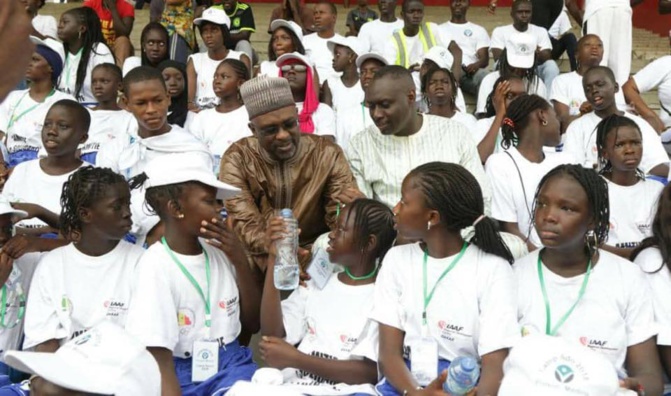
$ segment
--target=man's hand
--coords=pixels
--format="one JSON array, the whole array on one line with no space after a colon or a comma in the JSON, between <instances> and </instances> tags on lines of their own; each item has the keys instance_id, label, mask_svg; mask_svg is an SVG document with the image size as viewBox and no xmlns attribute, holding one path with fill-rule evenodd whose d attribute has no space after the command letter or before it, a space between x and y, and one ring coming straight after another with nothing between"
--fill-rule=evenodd
<instances>
[{"instance_id":1,"label":"man's hand","mask_svg":"<svg viewBox=\"0 0 671 396\"><path fill-rule=\"evenodd\" d=\"M233 229L233 221L231 217L225 221L221 219L213 218L208 222L204 220L201 224L201 236L205 239L207 243L222 250L234 265L248 265L247 255L241 242Z\"/></svg>"},{"instance_id":2,"label":"man's hand","mask_svg":"<svg viewBox=\"0 0 671 396\"><path fill-rule=\"evenodd\" d=\"M259 350L264 361L268 366L279 369L294 367L296 359L302 354L296 348L280 338L269 336L263 336L261 341L259 343Z\"/></svg>"},{"instance_id":3,"label":"man's hand","mask_svg":"<svg viewBox=\"0 0 671 396\"><path fill-rule=\"evenodd\" d=\"M448 395L443 389L443 384L445 383L447 376L447 370L445 370L427 386L424 389L416 390L408 392L408 395L417 396L443 396Z\"/></svg>"},{"instance_id":4,"label":"man's hand","mask_svg":"<svg viewBox=\"0 0 671 396\"><path fill-rule=\"evenodd\" d=\"M475 74L480 68L476 61L475 63L473 63L464 67L464 71L469 75L471 75Z\"/></svg>"},{"instance_id":5,"label":"man's hand","mask_svg":"<svg viewBox=\"0 0 671 396\"><path fill-rule=\"evenodd\" d=\"M12 271L14 259L7 254L3 251L4 252L0 252L0 281L3 286L6 283Z\"/></svg>"}]
</instances>

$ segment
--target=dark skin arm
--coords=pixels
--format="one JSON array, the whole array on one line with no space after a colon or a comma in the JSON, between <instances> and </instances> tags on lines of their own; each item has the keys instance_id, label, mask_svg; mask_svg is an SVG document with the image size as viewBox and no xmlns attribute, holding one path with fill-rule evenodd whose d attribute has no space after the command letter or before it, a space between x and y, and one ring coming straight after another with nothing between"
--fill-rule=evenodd
<instances>
[{"instance_id":1,"label":"dark skin arm","mask_svg":"<svg viewBox=\"0 0 671 396\"><path fill-rule=\"evenodd\" d=\"M537 51L537 54L538 64L542 64L546 62L547 61L552 59L552 54L550 49L544 49L546 50L541 50Z\"/></svg>"},{"instance_id":2,"label":"dark skin arm","mask_svg":"<svg viewBox=\"0 0 671 396\"><path fill-rule=\"evenodd\" d=\"M665 125L656 113L650 109L641 96L640 92L634 79L631 76L628 81L622 87L626 102L632 106L636 112L650 124L657 133L661 133L665 129Z\"/></svg>"},{"instance_id":3,"label":"dark skin arm","mask_svg":"<svg viewBox=\"0 0 671 396\"><path fill-rule=\"evenodd\" d=\"M106 8L110 10L113 20L113 28L115 32L116 36L123 36L130 37L131 32L133 27L134 18L128 17L121 18L118 11L116 4L116 0L103 0L103 3Z\"/></svg>"},{"instance_id":4,"label":"dark skin arm","mask_svg":"<svg viewBox=\"0 0 671 396\"><path fill-rule=\"evenodd\" d=\"M661 359L661 361L667 377L671 378L671 346L661 345L658 348Z\"/></svg>"},{"instance_id":5,"label":"dark skin arm","mask_svg":"<svg viewBox=\"0 0 671 396\"><path fill-rule=\"evenodd\" d=\"M60 222L59 215L41 206L36 204L26 203L15 203L17 202L11 204L14 209L22 210L28 213L27 219L36 218L44 222L49 226L57 230L60 228Z\"/></svg>"},{"instance_id":6,"label":"dark skin arm","mask_svg":"<svg viewBox=\"0 0 671 396\"><path fill-rule=\"evenodd\" d=\"M629 377L621 380L621 386L631 390L638 391L639 385L642 385L647 396L661 396L663 391L662 370L656 344L656 338L654 337L639 344L634 345L627 348L627 354L625 364Z\"/></svg>"},{"instance_id":7,"label":"dark skin arm","mask_svg":"<svg viewBox=\"0 0 671 396\"><path fill-rule=\"evenodd\" d=\"M158 364L161 375L161 392L162 396L181 396L181 389L175 371L172 352L166 348L150 347L147 349L152 355Z\"/></svg>"},{"instance_id":8,"label":"dark skin arm","mask_svg":"<svg viewBox=\"0 0 671 396\"><path fill-rule=\"evenodd\" d=\"M233 34L230 34L231 40L234 44L236 44L241 41L250 41L251 33L253 32L246 30Z\"/></svg>"},{"instance_id":9,"label":"dark skin arm","mask_svg":"<svg viewBox=\"0 0 671 396\"><path fill-rule=\"evenodd\" d=\"M463 67L467 74L471 75L475 73L480 69L487 67L489 62L489 55L488 48L484 47L477 50L477 56L478 60L471 64Z\"/></svg>"},{"instance_id":10,"label":"dark skin arm","mask_svg":"<svg viewBox=\"0 0 671 396\"><path fill-rule=\"evenodd\" d=\"M492 48L491 51L493 57L495 61L498 61L503 51L502 49L496 48Z\"/></svg>"},{"instance_id":11,"label":"dark skin arm","mask_svg":"<svg viewBox=\"0 0 671 396\"><path fill-rule=\"evenodd\" d=\"M656 166L649 171L648 174L666 178L667 176L668 178L669 170L669 166L666 162L665 164L661 164Z\"/></svg>"},{"instance_id":12,"label":"dark skin arm","mask_svg":"<svg viewBox=\"0 0 671 396\"><path fill-rule=\"evenodd\" d=\"M510 85L508 81L504 81L497 86L493 100L496 111L495 118L490 128L483 139L477 144L478 152L482 163L485 164L489 156L494 152L500 128L506 113L506 107L505 96L509 93Z\"/></svg>"},{"instance_id":13,"label":"dark skin arm","mask_svg":"<svg viewBox=\"0 0 671 396\"><path fill-rule=\"evenodd\" d=\"M578 25L582 26L583 24L583 17L584 13L583 10L581 10L577 0L565 0L565 4L568 10L570 15L571 15Z\"/></svg>"},{"instance_id":14,"label":"dark skin arm","mask_svg":"<svg viewBox=\"0 0 671 396\"><path fill-rule=\"evenodd\" d=\"M453 56L454 59L452 67L452 71L457 82L459 81L463 73L462 64L462 59L463 53L460 47L456 43L455 41L451 41L448 47L448 49Z\"/></svg>"},{"instance_id":15,"label":"dark skin arm","mask_svg":"<svg viewBox=\"0 0 671 396\"><path fill-rule=\"evenodd\" d=\"M329 106L332 107L332 94L328 85L328 81L327 81L323 83L322 92L322 101Z\"/></svg>"},{"instance_id":16,"label":"dark skin arm","mask_svg":"<svg viewBox=\"0 0 671 396\"><path fill-rule=\"evenodd\" d=\"M61 238L55 239L49 239L19 234L10 239L2 248L2 252L0 255L0 261L2 261L3 256L7 256L14 260L18 259L27 253L34 252L46 252L67 245L69 241Z\"/></svg>"},{"instance_id":17,"label":"dark skin arm","mask_svg":"<svg viewBox=\"0 0 671 396\"><path fill-rule=\"evenodd\" d=\"M588 102L584 102L581 106L581 111L578 115L570 116L570 108L566 104L553 100L552 102L557 116L560 121L561 129L561 134L564 134L572 121L589 112L591 112L591 106ZM584 113L583 114L582 109L589 110Z\"/></svg>"}]
</instances>

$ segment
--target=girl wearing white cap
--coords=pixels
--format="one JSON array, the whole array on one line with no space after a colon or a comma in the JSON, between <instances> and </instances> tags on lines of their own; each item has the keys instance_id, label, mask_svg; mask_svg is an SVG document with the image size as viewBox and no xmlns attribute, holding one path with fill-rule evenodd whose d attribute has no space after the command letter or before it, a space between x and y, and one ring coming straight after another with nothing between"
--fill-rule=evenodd
<instances>
[{"instance_id":1,"label":"girl wearing white cap","mask_svg":"<svg viewBox=\"0 0 671 396\"><path fill-rule=\"evenodd\" d=\"M189 58L187 64L187 76L189 107L190 111L198 112L203 109L212 108L217 105L219 101L213 89L213 81L216 68L223 59L236 59L242 61L251 71L251 61L247 55L242 52L230 50L225 45L229 38L230 19L222 9L210 8L203 13L202 17L194 20L194 24L199 27L200 33L208 52L192 54Z\"/></svg>"},{"instance_id":2,"label":"girl wearing white cap","mask_svg":"<svg viewBox=\"0 0 671 396\"><path fill-rule=\"evenodd\" d=\"M448 68L433 66L428 69L421 78L421 95L426 105L427 110L427 114L442 116L461 123L470 131L474 130L477 121L474 116L459 109L457 104L459 88L453 74Z\"/></svg>"},{"instance_id":3,"label":"girl wearing white cap","mask_svg":"<svg viewBox=\"0 0 671 396\"><path fill-rule=\"evenodd\" d=\"M161 371L163 394L203 395L224 394L237 380L250 380L256 368L250 350L240 345L238 338L242 332L253 335L259 328L260 287L251 270L246 254L232 228L220 215L222 206L219 202L235 195L239 190L217 180L207 162L195 153L164 155L152 161L134 184L141 182L146 189L146 203L160 218L164 226L164 238L150 246L138 264L136 294L128 312L127 330L145 345L158 362Z\"/></svg>"},{"instance_id":4,"label":"girl wearing white cap","mask_svg":"<svg viewBox=\"0 0 671 396\"><path fill-rule=\"evenodd\" d=\"M287 21L282 19L278 19L271 22L270 27L271 31L271 38L268 45L268 61L264 61L260 64L257 75L267 75L273 77L280 76L279 69L276 65L276 61L278 57L286 53L296 52L302 55L306 55L305 49L302 43L302 30L298 24L292 21Z\"/></svg>"}]
</instances>

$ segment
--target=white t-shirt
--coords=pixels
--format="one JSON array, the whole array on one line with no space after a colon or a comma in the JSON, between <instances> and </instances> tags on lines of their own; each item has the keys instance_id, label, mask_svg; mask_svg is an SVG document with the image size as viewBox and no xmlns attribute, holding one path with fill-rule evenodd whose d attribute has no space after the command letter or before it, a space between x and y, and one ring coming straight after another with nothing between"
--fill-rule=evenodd
<instances>
[{"instance_id":1,"label":"white t-shirt","mask_svg":"<svg viewBox=\"0 0 671 396\"><path fill-rule=\"evenodd\" d=\"M128 72L138 67L140 67L142 62L141 57L137 56L132 56L125 59L122 70L122 75L125 77Z\"/></svg>"},{"instance_id":2,"label":"white t-shirt","mask_svg":"<svg viewBox=\"0 0 671 396\"><path fill-rule=\"evenodd\" d=\"M558 330L556 335L570 342L585 346L605 356L619 371L623 368L628 347L644 342L657 334L657 327L655 323L650 290L642 272L635 264L601 249L598 263L593 267L583 296L571 314ZM518 289L518 315L523 334L544 334L546 329L546 311L537 269L539 249L515 262L513 268L517 279ZM568 278L562 277L552 272L542 265L544 281L551 310L552 326L554 326L576 301L585 275Z\"/></svg>"},{"instance_id":3,"label":"white t-shirt","mask_svg":"<svg viewBox=\"0 0 671 396\"><path fill-rule=\"evenodd\" d=\"M476 113L486 113L486 108L487 98L493 90L496 82L500 76L500 71L493 71L484 77L479 88L476 109ZM546 86L541 78L537 76L535 85L529 87L530 83L526 81L528 94L535 94L547 99L548 95Z\"/></svg>"},{"instance_id":4,"label":"white t-shirt","mask_svg":"<svg viewBox=\"0 0 671 396\"><path fill-rule=\"evenodd\" d=\"M26 298L29 293L30 286L35 269L43 253L27 253L18 259L14 260L12 270L8 280L5 284L7 291L7 304L4 322L7 327L0 327L0 361L4 362L4 356L7 351L20 349L20 343L23 332L24 319L19 320L19 309L22 299Z\"/></svg>"},{"instance_id":5,"label":"white t-shirt","mask_svg":"<svg viewBox=\"0 0 671 396\"><path fill-rule=\"evenodd\" d=\"M337 274L333 274L321 291L310 281L307 287L298 287L282 304L282 313L287 342L294 345L298 344L298 351L308 355L337 360L361 360L365 357L377 363L378 349L378 328L377 323L369 319L373 304L374 284L359 286L346 285L339 280ZM290 368L283 370L285 385L311 395L353 394L363 392L375 395L372 385L350 385L334 382L298 369Z\"/></svg>"},{"instance_id":6,"label":"white t-shirt","mask_svg":"<svg viewBox=\"0 0 671 396\"><path fill-rule=\"evenodd\" d=\"M632 186L624 186L618 185L606 179L608 186L610 210L610 225L607 244L623 248L634 248L645 238L652 235L652 224L660 195L665 185L653 180L641 180Z\"/></svg>"},{"instance_id":7,"label":"white t-shirt","mask_svg":"<svg viewBox=\"0 0 671 396\"><path fill-rule=\"evenodd\" d=\"M226 59L233 59L240 60L245 53L237 51L229 50L225 58L221 60L214 60L210 58L207 52L193 54L189 56L188 61L192 61L197 77L195 100L201 108L213 107L219 103L219 99L214 92L213 86L214 76L217 68L222 61Z\"/></svg>"},{"instance_id":8,"label":"white t-shirt","mask_svg":"<svg viewBox=\"0 0 671 396\"><path fill-rule=\"evenodd\" d=\"M336 136L336 123L334 111L327 105L320 102L316 110L312 115L312 119L315 127L313 134L325 136ZM296 105L299 116L303 108L303 102L297 102Z\"/></svg>"},{"instance_id":9,"label":"white t-shirt","mask_svg":"<svg viewBox=\"0 0 671 396\"><path fill-rule=\"evenodd\" d=\"M488 33L482 26L469 22L462 24L456 24L449 21L439 26L441 29L445 29L448 33L455 41L462 50L462 65L468 66L478 61L477 52L480 49L485 48L489 48L490 44L490 39Z\"/></svg>"},{"instance_id":10,"label":"white t-shirt","mask_svg":"<svg viewBox=\"0 0 671 396\"><path fill-rule=\"evenodd\" d=\"M436 287L434 295L427 309L428 333L437 341L439 358L451 361L459 356L471 356L479 360L481 356L500 349L511 347L520 335L515 315L515 285L511 266L503 259L484 252L472 244L467 249L461 259ZM418 243L393 247L386 255L376 282L372 319L382 324L400 329L405 332L404 347L412 347L422 336L422 313L424 309L423 286L423 261L424 253ZM427 289L431 289L441 275L455 259L457 255L441 259L427 258Z\"/></svg>"},{"instance_id":11,"label":"white t-shirt","mask_svg":"<svg viewBox=\"0 0 671 396\"><path fill-rule=\"evenodd\" d=\"M519 229L522 234L529 237L529 241L538 247L542 245L537 233L531 222L532 218L533 203L536 190L542 178L551 170L560 165L574 162L570 155L561 152L554 155L548 155L541 163L534 163L526 159L516 148L511 146L507 151L490 155L485 166L486 172L492 186L492 217L500 221L518 224Z\"/></svg>"},{"instance_id":12,"label":"white t-shirt","mask_svg":"<svg viewBox=\"0 0 671 396\"><path fill-rule=\"evenodd\" d=\"M335 116L336 128L336 142L344 149L346 148L350 137L361 130L353 130L352 127L359 128L362 120L360 115L361 109L361 105L364 100L364 93L359 80L353 87L346 87L340 78L330 78L328 81L328 86L331 92L332 96L333 111Z\"/></svg>"},{"instance_id":13,"label":"white t-shirt","mask_svg":"<svg viewBox=\"0 0 671 396\"><path fill-rule=\"evenodd\" d=\"M422 64L425 52L419 33L414 36L405 36L406 48L408 55L409 65L418 64ZM427 22L427 25L434 37L435 41L435 45L439 47L448 48L453 39L449 32L447 30L439 28L438 24ZM398 49L397 47L396 40L390 35L387 39L386 44L384 45L382 54L387 60L389 65L393 65L397 64Z\"/></svg>"},{"instance_id":14,"label":"white t-shirt","mask_svg":"<svg viewBox=\"0 0 671 396\"><path fill-rule=\"evenodd\" d=\"M196 115L192 124L190 125L189 130L209 148L210 152L214 158L215 168L218 168L221 159L228 148L234 143L242 138L252 136L252 132L249 128L249 115L244 105L237 109L227 113L220 113L214 108L201 111ZM215 169L215 175L219 171Z\"/></svg>"},{"instance_id":15,"label":"white t-shirt","mask_svg":"<svg viewBox=\"0 0 671 396\"><path fill-rule=\"evenodd\" d=\"M98 43L93 45L86 71L86 77L82 85L82 88L77 99L82 105L89 107L97 105L97 101L93 95L91 87L92 70L99 64L108 63L115 64L115 59L108 46L102 43ZM77 54L66 53L66 58L63 71L59 80L58 89L66 93L73 95L75 94L75 90L77 78L77 72L82 55L81 51Z\"/></svg>"},{"instance_id":16,"label":"white t-shirt","mask_svg":"<svg viewBox=\"0 0 671 396\"><path fill-rule=\"evenodd\" d=\"M103 147L109 144L116 138L125 136L128 132L135 124L135 120L133 116L130 112L123 110L116 111L104 110L90 110L91 118L91 125L89 129L88 138L84 144L80 146L82 160L95 165L98 151Z\"/></svg>"},{"instance_id":17,"label":"white t-shirt","mask_svg":"<svg viewBox=\"0 0 671 396\"><path fill-rule=\"evenodd\" d=\"M495 116L493 116L488 118L484 118L477 120L473 136L474 140L479 144L485 137L494 122ZM499 129L496 142L493 153L498 153L504 151L502 147L501 148L502 134L500 127Z\"/></svg>"},{"instance_id":18,"label":"white t-shirt","mask_svg":"<svg viewBox=\"0 0 671 396\"><path fill-rule=\"evenodd\" d=\"M644 93L653 90L657 87L658 93L658 98L661 106L671 112L671 56L664 56L654 61L646 66L633 76L635 82L639 92ZM671 114L660 107L659 115L666 127L671 126Z\"/></svg>"},{"instance_id":19,"label":"white t-shirt","mask_svg":"<svg viewBox=\"0 0 671 396\"><path fill-rule=\"evenodd\" d=\"M468 131L473 132L476 128L477 120L472 114L461 111L457 111L451 119L455 121L459 122L465 126Z\"/></svg>"},{"instance_id":20,"label":"white t-shirt","mask_svg":"<svg viewBox=\"0 0 671 396\"><path fill-rule=\"evenodd\" d=\"M308 35L304 36L302 42L308 56L318 73L319 77L320 85L329 78L333 77L334 78L340 77L341 73L335 71L332 66L333 58L333 53L328 49L327 44L328 41L335 38L344 39L342 36L336 33L333 37L327 39L319 37L317 33L313 33Z\"/></svg>"},{"instance_id":21,"label":"white t-shirt","mask_svg":"<svg viewBox=\"0 0 671 396\"><path fill-rule=\"evenodd\" d=\"M558 39L572 28L570 18L569 20L568 11L565 5L563 10L555 20L552 25L548 30L549 35L554 38Z\"/></svg>"},{"instance_id":22,"label":"white t-shirt","mask_svg":"<svg viewBox=\"0 0 671 396\"><path fill-rule=\"evenodd\" d=\"M564 143L564 151L570 153L586 168L593 168L598 161L598 155L596 143L596 128L601 118L593 112L591 112L576 119L569 125L566 132L563 137ZM661 138L646 121L639 117L629 113L625 112L624 115L636 122L642 134L643 156L639 167L646 173L658 165L669 162L668 156L661 142Z\"/></svg>"},{"instance_id":23,"label":"white t-shirt","mask_svg":"<svg viewBox=\"0 0 671 396\"><path fill-rule=\"evenodd\" d=\"M107 319L122 327L126 324L127 314L131 300L135 266L143 253L143 249L120 240L118 244L110 253L97 257L85 255L70 244L45 254L39 263L35 273L28 300L28 308L26 313L24 349L32 348L41 343L51 339L61 340L61 344L85 331L102 320Z\"/></svg>"},{"instance_id":24,"label":"white t-shirt","mask_svg":"<svg viewBox=\"0 0 671 396\"><path fill-rule=\"evenodd\" d=\"M506 44L514 34L522 33L526 33L534 37L536 42L535 48L540 47L541 50L552 50L552 44L548 32L545 28L535 25L530 23L526 31L522 32L517 30L512 24L509 25L496 27L492 32L490 48L493 49L498 49L502 50L506 48Z\"/></svg>"},{"instance_id":25,"label":"white t-shirt","mask_svg":"<svg viewBox=\"0 0 671 396\"><path fill-rule=\"evenodd\" d=\"M63 185L76 170L62 175L50 175L44 172L40 165L40 160L36 159L22 163L16 166L6 183L3 190L3 195L7 196L10 201L37 204L56 214L60 214L62 209L60 201ZM19 221L16 226L31 228L43 227L47 224L36 218ZM84 162L82 167L91 165Z\"/></svg>"},{"instance_id":26,"label":"white t-shirt","mask_svg":"<svg viewBox=\"0 0 671 396\"><path fill-rule=\"evenodd\" d=\"M6 132L6 145L11 157L21 157L25 154L32 158L37 158L37 154L43 146L41 136L44 121L49 110L54 103L64 99L75 100L72 96L59 91L55 91L41 103L34 101L29 94L29 90L12 91L0 105L0 130ZM4 158L8 163L10 158Z\"/></svg>"},{"instance_id":27,"label":"white t-shirt","mask_svg":"<svg viewBox=\"0 0 671 396\"><path fill-rule=\"evenodd\" d=\"M54 16L48 15L36 15L32 20L32 24L35 29L42 35L56 39L58 38L57 31L57 26L58 24Z\"/></svg>"},{"instance_id":28,"label":"white t-shirt","mask_svg":"<svg viewBox=\"0 0 671 396\"><path fill-rule=\"evenodd\" d=\"M585 0L584 17L583 21L586 22L594 13L603 8L621 8L625 10L631 11L630 0Z\"/></svg>"},{"instance_id":29,"label":"white t-shirt","mask_svg":"<svg viewBox=\"0 0 671 396\"><path fill-rule=\"evenodd\" d=\"M587 102L582 83L583 78L575 71L567 73L563 73L556 77L553 82L549 99L561 103L569 107L569 114L573 116L580 114L579 110L582 103ZM619 90L615 95L616 104L619 110L624 111L627 107L622 90Z\"/></svg>"},{"instance_id":30,"label":"white t-shirt","mask_svg":"<svg viewBox=\"0 0 671 396\"><path fill-rule=\"evenodd\" d=\"M667 264L662 262L664 261L659 249L655 247L651 247L640 252L634 261L641 269L644 273L650 287L655 319L658 325L659 332L657 336L657 344L667 346L671 345L671 306L668 302L671 291L671 273Z\"/></svg>"},{"instance_id":31,"label":"white t-shirt","mask_svg":"<svg viewBox=\"0 0 671 396\"><path fill-rule=\"evenodd\" d=\"M173 260L161 242L154 243L145 253L138 264L135 276L134 298L129 309L126 329L147 347L161 347L170 350L175 357L187 358L192 356L193 341L206 340L216 340L221 347L236 340L241 330L240 315L240 304L235 269L223 252L200 241L209 258L210 280L211 328L205 327L205 304L196 289ZM175 256L197 281L204 293L208 293L205 266L206 259L205 254L191 256L183 255L174 252Z\"/></svg>"},{"instance_id":32,"label":"white t-shirt","mask_svg":"<svg viewBox=\"0 0 671 396\"><path fill-rule=\"evenodd\" d=\"M264 75L274 77L278 77L280 72L279 67L278 68L275 61L262 61L259 67L259 76Z\"/></svg>"},{"instance_id":33,"label":"white t-shirt","mask_svg":"<svg viewBox=\"0 0 671 396\"><path fill-rule=\"evenodd\" d=\"M404 27L404 23L402 19L397 19L393 22L384 22L379 19L373 21L367 22L361 27L358 36L357 36L363 48L364 52L374 52L382 55L385 46L390 38L396 30L402 29Z\"/></svg>"}]
</instances>

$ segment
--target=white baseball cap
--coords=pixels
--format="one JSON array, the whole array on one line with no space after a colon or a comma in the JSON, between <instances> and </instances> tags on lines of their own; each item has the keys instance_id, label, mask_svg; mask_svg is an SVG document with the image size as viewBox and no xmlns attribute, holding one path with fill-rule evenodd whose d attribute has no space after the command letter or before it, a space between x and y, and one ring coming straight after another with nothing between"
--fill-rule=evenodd
<instances>
[{"instance_id":1,"label":"white baseball cap","mask_svg":"<svg viewBox=\"0 0 671 396\"><path fill-rule=\"evenodd\" d=\"M535 53L537 45L535 37L528 33L524 32L517 32L512 35L509 38L506 42L506 53L508 64L513 67L518 68L528 69L534 66L535 62Z\"/></svg>"},{"instance_id":2,"label":"white baseball cap","mask_svg":"<svg viewBox=\"0 0 671 396\"><path fill-rule=\"evenodd\" d=\"M228 28L230 28L230 19L223 9L216 8L210 7L204 11L201 17L194 19L193 23L199 27L203 21L213 23L219 25L224 25Z\"/></svg>"},{"instance_id":3,"label":"white baseball cap","mask_svg":"<svg viewBox=\"0 0 671 396\"><path fill-rule=\"evenodd\" d=\"M54 353L18 351L8 351L4 358L7 364L21 371L37 375L50 382L66 389L82 392L121 396L161 396L161 375L156 361L143 345L117 325L109 321L104 320L86 332L74 338L62 346Z\"/></svg>"},{"instance_id":4,"label":"white baseball cap","mask_svg":"<svg viewBox=\"0 0 671 396\"><path fill-rule=\"evenodd\" d=\"M22 210L14 209L11 205L9 198L5 195L0 194L0 215L14 215L20 218L24 218L28 216L28 213Z\"/></svg>"},{"instance_id":5,"label":"white baseball cap","mask_svg":"<svg viewBox=\"0 0 671 396\"><path fill-rule=\"evenodd\" d=\"M288 21L283 19L276 19L271 22L270 27L271 32L273 32L277 29L283 27L288 29L294 33L298 38L301 42L303 40L303 36L302 29L298 24L292 21Z\"/></svg>"},{"instance_id":6,"label":"white baseball cap","mask_svg":"<svg viewBox=\"0 0 671 396\"><path fill-rule=\"evenodd\" d=\"M52 38L46 37L45 39L41 39L35 36L30 36L30 40L36 45L42 45L47 47L55 52L60 57L62 65L65 61L65 52L64 47L62 43ZM63 67L63 65L60 66Z\"/></svg>"},{"instance_id":7,"label":"white baseball cap","mask_svg":"<svg viewBox=\"0 0 671 396\"><path fill-rule=\"evenodd\" d=\"M374 52L368 52L359 55L356 60L356 66L360 69L362 64L366 61L370 59L374 59L379 61L385 65L388 65L388 61L381 54Z\"/></svg>"},{"instance_id":8,"label":"white baseball cap","mask_svg":"<svg viewBox=\"0 0 671 396\"><path fill-rule=\"evenodd\" d=\"M214 174L212 168L208 163L206 156L199 152L186 152L182 153L165 154L154 159L148 163L144 171L148 178L144 185L145 188L149 188L194 181L213 187L217 189L217 199L224 200L236 195L240 192L239 188L229 185L218 180Z\"/></svg>"},{"instance_id":9,"label":"white baseball cap","mask_svg":"<svg viewBox=\"0 0 671 396\"><path fill-rule=\"evenodd\" d=\"M336 45L339 45L350 48L357 56L364 52L362 45L360 41L357 37L349 36L351 37L344 37L337 35L327 41L327 45L329 52L333 53Z\"/></svg>"},{"instance_id":10,"label":"white baseball cap","mask_svg":"<svg viewBox=\"0 0 671 396\"><path fill-rule=\"evenodd\" d=\"M440 68L444 69L451 70L453 65L454 59L452 55L449 50L443 47L437 46L433 46L424 56L424 60L429 60L435 63Z\"/></svg>"},{"instance_id":11,"label":"white baseball cap","mask_svg":"<svg viewBox=\"0 0 671 396\"><path fill-rule=\"evenodd\" d=\"M290 60L294 59L298 60L311 68L314 67L313 63L308 57L297 52L292 52L290 53L286 53L277 58L276 63L277 67L281 67L285 63Z\"/></svg>"},{"instance_id":12,"label":"white baseball cap","mask_svg":"<svg viewBox=\"0 0 671 396\"><path fill-rule=\"evenodd\" d=\"M564 396L577 395L600 396L613 396L619 394L619 382L615 367L607 358L577 343L573 344L559 337L551 337L539 334L533 334L522 338L515 347L513 347L504 363L504 376L499 392L499 396Z\"/></svg>"}]
</instances>

